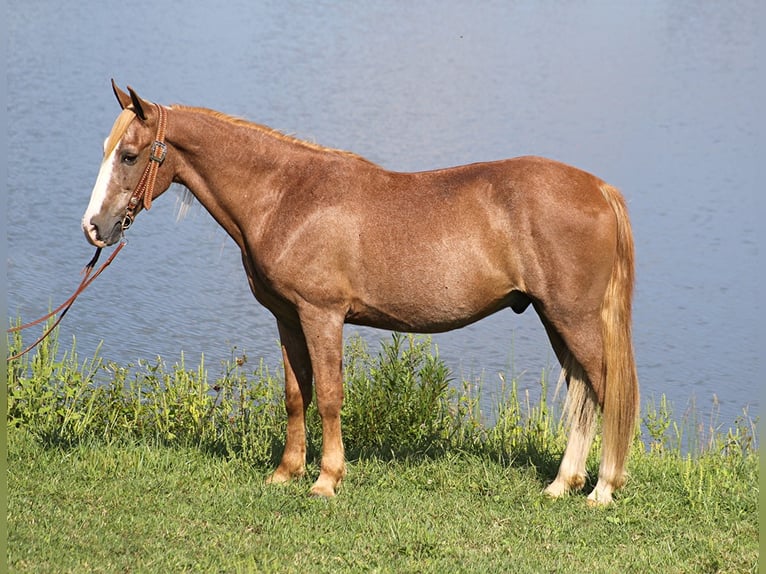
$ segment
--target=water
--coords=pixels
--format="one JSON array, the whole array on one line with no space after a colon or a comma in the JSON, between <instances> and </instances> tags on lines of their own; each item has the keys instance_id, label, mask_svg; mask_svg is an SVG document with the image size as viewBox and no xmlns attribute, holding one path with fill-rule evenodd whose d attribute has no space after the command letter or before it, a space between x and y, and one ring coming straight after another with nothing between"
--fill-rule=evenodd
<instances>
[{"instance_id":1,"label":"water","mask_svg":"<svg viewBox=\"0 0 766 574\"><path fill-rule=\"evenodd\" d=\"M14 2L9 4L8 113L8 307L11 317L35 318L68 296L79 281L77 273L93 252L78 228L101 160L101 144L118 112L108 79L134 86L143 97L168 104L177 102L220 109L325 145L353 150L393 170L418 170L528 154L545 155L589 170L622 189L631 210L638 258L635 309L635 344L644 400L666 394L680 416L693 400L704 414L710 412L717 396L720 423L729 425L746 408L756 415L760 402L758 323L761 312L757 242L760 139L753 118L758 118L755 1L702 5L684 2L620 3L483 3L481 8L433 0L369 5L285 2L132 2ZM140 216L115 264L78 300L61 327L64 346L75 335L81 357L89 356L103 340L102 356L125 363L159 355L173 362L184 352L188 366L204 355L211 374L218 374L221 361L243 351L277 366L280 352L273 318L250 296L237 248L201 208L178 224L172 192ZM555 359L536 315L503 312L465 329L433 337L441 354L459 377L481 378L489 395L498 387L501 373L535 392L542 371L556 377ZM346 333L360 332L374 344L387 333L348 327Z\"/></svg>"}]
</instances>

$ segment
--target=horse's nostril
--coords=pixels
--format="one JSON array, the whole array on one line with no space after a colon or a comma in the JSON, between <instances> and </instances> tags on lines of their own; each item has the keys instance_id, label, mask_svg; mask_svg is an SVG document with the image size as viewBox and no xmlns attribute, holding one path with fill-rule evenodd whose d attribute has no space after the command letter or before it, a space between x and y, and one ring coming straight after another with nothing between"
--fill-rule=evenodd
<instances>
[{"instance_id":1,"label":"horse's nostril","mask_svg":"<svg viewBox=\"0 0 766 574\"><path fill-rule=\"evenodd\" d=\"M96 223L91 219L86 228L86 233L95 239L100 239L99 229Z\"/></svg>"}]
</instances>

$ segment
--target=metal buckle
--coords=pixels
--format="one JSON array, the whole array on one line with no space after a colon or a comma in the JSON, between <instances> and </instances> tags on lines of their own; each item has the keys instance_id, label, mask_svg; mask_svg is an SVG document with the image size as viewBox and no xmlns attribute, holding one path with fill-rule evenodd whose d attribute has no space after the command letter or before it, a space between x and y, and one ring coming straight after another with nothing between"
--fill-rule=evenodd
<instances>
[{"instance_id":1,"label":"metal buckle","mask_svg":"<svg viewBox=\"0 0 766 574\"><path fill-rule=\"evenodd\" d=\"M162 165L167 153L167 149L166 145L162 142L155 140L152 145L150 152L150 161L154 161Z\"/></svg>"},{"instance_id":2,"label":"metal buckle","mask_svg":"<svg viewBox=\"0 0 766 574\"><path fill-rule=\"evenodd\" d=\"M127 214L123 217L123 219L121 223L121 228L123 232L130 228L133 222L133 218L131 215Z\"/></svg>"}]
</instances>

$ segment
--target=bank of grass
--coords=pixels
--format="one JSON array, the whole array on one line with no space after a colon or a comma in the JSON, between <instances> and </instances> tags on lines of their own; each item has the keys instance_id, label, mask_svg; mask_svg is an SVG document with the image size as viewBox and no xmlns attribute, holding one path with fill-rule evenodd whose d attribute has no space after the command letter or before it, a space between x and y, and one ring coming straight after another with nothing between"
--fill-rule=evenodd
<instances>
[{"instance_id":1,"label":"bank of grass","mask_svg":"<svg viewBox=\"0 0 766 574\"><path fill-rule=\"evenodd\" d=\"M544 391L538 405L525 405L511 381L491 413L483 413L475 385L455 382L427 339L397 335L373 353L357 338L347 345L345 361L346 399L342 416L350 471L336 498L330 501L308 498L307 491L318 473L319 423L315 410L309 411L309 477L285 486L265 486L264 479L279 459L285 426L280 374L238 355L211 378L204 364L194 370L157 360L126 367L96 358L79 360L74 346L60 354L56 338L8 367L9 514L8 519L8 563L11 572L304 572L372 571L397 572L755 572L758 559L758 457L755 422L744 416L730 430L687 428L674 419L666 400L645 406L629 466L631 479L610 508L590 508L581 494L552 502L540 493L553 477L567 438L555 405L549 405ZM598 443L588 462L590 475L597 474ZM22 346L15 338L10 349Z\"/></svg>"}]
</instances>

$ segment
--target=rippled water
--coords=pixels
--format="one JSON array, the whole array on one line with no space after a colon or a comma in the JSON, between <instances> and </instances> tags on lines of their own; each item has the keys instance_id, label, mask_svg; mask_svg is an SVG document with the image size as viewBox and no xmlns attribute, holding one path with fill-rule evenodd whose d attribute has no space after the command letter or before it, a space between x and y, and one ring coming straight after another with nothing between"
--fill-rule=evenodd
<instances>
[{"instance_id":1,"label":"rippled water","mask_svg":"<svg viewBox=\"0 0 766 574\"><path fill-rule=\"evenodd\" d=\"M644 399L667 394L680 415L693 397L704 414L718 397L722 422L729 423L746 407L758 411L760 390L756 318L761 315L756 242L761 187L756 173L762 149L755 124L757 89L755 2L695 3L483 3L481 8L442 2L359 4L268 2L181 2L160 4L137 0L129 5L106 2L11 2L9 7L8 110L9 139L8 212L8 306L11 317L34 318L69 295L78 281L77 272L92 253L78 226L101 160L101 144L119 110L108 85L111 76L157 102L199 105L242 116L309 140L354 151L394 170L417 170L529 154L549 156L589 170L622 189L631 209L638 260L634 336ZM88 356L103 339L102 355L123 362L160 355L172 361L184 352L189 365L203 353L212 375L235 348L277 366L279 354L275 321L250 295L236 247L203 210L177 224L173 194L167 194L136 222L127 248L70 312L61 328L64 344L75 335L81 356ZM465 329L434 337L441 353L458 376L483 377L485 392L496 389L500 373L518 376L522 388L536 389L540 373L556 363L536 315L503 312ZM350 327L374 342L386 333Z\"/></svg>"}]
</instances>

